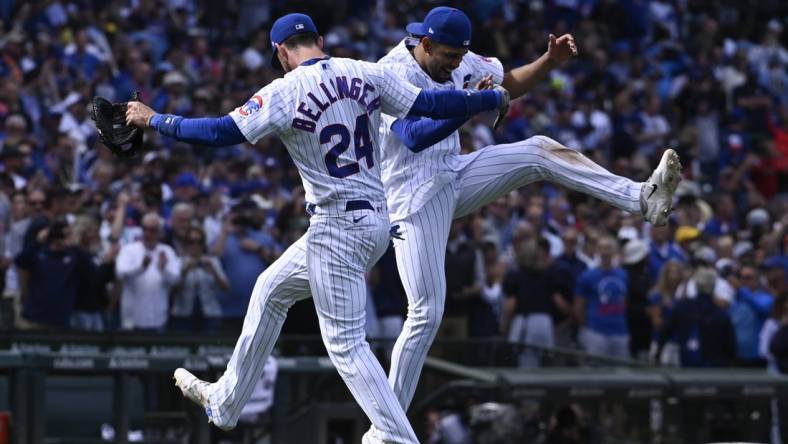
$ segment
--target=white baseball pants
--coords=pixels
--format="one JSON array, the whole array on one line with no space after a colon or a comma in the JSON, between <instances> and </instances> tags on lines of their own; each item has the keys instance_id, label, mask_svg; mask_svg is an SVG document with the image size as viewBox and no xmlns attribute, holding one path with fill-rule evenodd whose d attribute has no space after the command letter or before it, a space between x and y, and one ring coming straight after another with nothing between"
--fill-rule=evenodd
<instances>
[{"instance_id":1,"label":"white baseball pants","mask_svg":"<svg viewBox=\"0 0 788 444\"><path fill-rule=\"evenodd\" d=\"M404 327L394 346L389 381L404 409L409 407L430 346L437 332L444 309L446 287L444 267L446 246L452 220L468 214L518 188L537 181L548 181L592 196L628 212L639 213L641 184L613 174L579 153L547 137L537 136L516 143L489 146L473 153L461 156L466 161L453 182L446 185L418 210L401 220L393 220L392 224L398 224L405 240L394 239L394 244L398 268L408 299L408 312Z\"/></svg>"},{"instance_id":2,"label":"white baseball pants","mask_svg":"<svg viewBox=\"0 0 788 444\"><path fill-rule=\"evenodd\" d=\"M309 231L286 250L283 255L261 274L254 288L241 333L224 375L209 389L210 413L216 425L234 426L261 373L279 335L288 310L296 301L313 296L324 343L331 359L352 394L376 429L375 441L389 443L418 443L401 405L387 382L385 373L366 342L364 329L366 296L365 272L382 256L389 242L389 224L384 205L377 211L367 210L327 212L318 211L311 217Z\"/></svg>"}]
</instances>

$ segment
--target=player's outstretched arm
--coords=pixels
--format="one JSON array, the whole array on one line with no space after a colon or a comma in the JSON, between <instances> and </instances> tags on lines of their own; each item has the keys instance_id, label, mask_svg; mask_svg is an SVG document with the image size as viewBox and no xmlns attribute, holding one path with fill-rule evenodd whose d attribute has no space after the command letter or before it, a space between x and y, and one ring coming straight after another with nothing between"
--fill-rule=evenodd
<instances>
[{"instance_id":1,"label":"player's outstretched arm","mask_svg":"<svg viewBox=\"0 0 788 444\"><path fill-rule=\"evenodd\" d=\"M229 114L216 118L185 118L181 116L173 115L158 114L146 105L140 102L128 102L126 118L127 124L134 125L142 128L151 127L161 134L184 142L210 146L222 146L235 145L247 141Z\"/></svg>"},{"instance_id":2,"label":"player's outstretched arm","mask_svg":"<svg viewBox=\"0 0 788 444\"><path fill-rule=\"evenodd\" d=\"M364 63L364 67L369 70L370 77L379 91L383 113L399 118L410 117L429 117L435 119L451 119L463 117L469 117L484 111L494 110L508 105L509 95L507 91L500 86L490 90L479 91L469 90L448 90L444 91L419 89L393 71L376 64Z\"/></svg>"},{"instance_id":3,"label":"player's outstretched arm","mask_svg":"<svg viewBox=\"0 0 788 444\"><path fill-rule=\"evenodd\" d=\"M407 114L409 116L416 116L429 117L435 119L449 119L472 116L481 112L493 110L508 105L509 96L499 85L496 89L482 91L462 90L448 90L444 91L436 90L421 90Z\"/></svg>"},{"instance_id":4,"label":"player's outstretched arm","mask_svg":"<svg viewBox=\"0 0 788 444\"><path fill-rule=\"evenodd\" d=\"M549 36L548 49L543 55L533 62L514 69L504 74L502 86L510 92L512 99L519 97L529 91L537 84L545 78L549 71L578 54L578 52L572 34L565 34L560 37L550 34Z\"/></svg>"},{"instance_id":5,"label":"player's outstretched arm","mask_svg":"<svg viewBox=\"0 0 788 444\"><path fill-rule=\"evenodd\" d=\"M441 120L435 120L427 118L418 119L411 117L408 118L398 119L392 123L391 129L398 137L403 144L412 152L417 153L443 140L463 125L469 119L465 117Z\"/></svg>"},{"instance_id":6,"label":"player's outstretched arm","mask_svg":"<svg viewBox=\"0 0 788 444\"><path fill-rule=\"evenodd\" d=\"M412 152L417 153L442 141L465 124L468 119L464 117L451 119L439 120L435 120L428 118L417 119L412 117L407 117L402 119L398 119L391 124L391 129L398 137L403 144ZM486 75L477 83L474 89L478 91L492 89L494 86L492 75Z\"/></svg>"}]
</instances>

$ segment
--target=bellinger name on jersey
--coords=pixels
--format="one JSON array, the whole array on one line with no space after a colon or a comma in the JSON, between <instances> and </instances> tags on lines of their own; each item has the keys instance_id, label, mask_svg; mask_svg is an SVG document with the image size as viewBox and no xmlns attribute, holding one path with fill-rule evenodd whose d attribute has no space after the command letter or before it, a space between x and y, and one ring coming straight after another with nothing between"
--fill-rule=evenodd
<instances>
[{"instance_id":1,"label":"bellinger name on jersey","mask_svg":"<svg viewBox=\"0 0 788 444\"><path fill-rule=\"evenodd\" d=\"M297 112L306 118L295 117L292 121L292 127L311 133L315 133L316 125L323 113L332 105L341 99L351 99L356 101L366 109L368 114L379 108L381 104L379 95L375 95L368 102L368 94L376 91L375 87L359 78L353 77L348 83L347 76L337 76L334 81L328 80L331 84L330 89L323 81L319 85L321 92L308 92L307 96L317 109L316 112L305 100L298 104Z\"/></svg>"}]
</instances>

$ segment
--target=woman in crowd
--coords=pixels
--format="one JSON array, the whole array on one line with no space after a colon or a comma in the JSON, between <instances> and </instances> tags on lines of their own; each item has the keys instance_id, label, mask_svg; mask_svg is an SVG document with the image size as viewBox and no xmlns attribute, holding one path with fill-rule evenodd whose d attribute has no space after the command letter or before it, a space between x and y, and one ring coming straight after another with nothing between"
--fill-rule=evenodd
<instances>
[{"instance_id":1,"label":"woman in crowd","mask_svg":"<svg viewBox=\"0 0 788 444\"><path fill-rule=\"evenodd\" d=\"M206 252L206 244L205 233L201 228L194 226L188 229L187 243L184 256L182 256L182 266L181 279L174 289L172 303L170 323L172 329L178 331L203 332L214 332L218 330L221 313L221 309L218 298L221 291L226 291L229 287L229 282L217 257Z\"/></svg>"},{"instance_id":2,"label":"woman in crowd","mask_svg":"<svg viewBox=\"0 0 788 444\"><path fill-rule=\"evenodd\" d=\"M684 277L681 263L676 260L668 260L661 270L656 284L649 295L649 313L652 325L652 354L656 353L656 340L666 320L670 317L675 304L676 292ZM679 362L678 348L674 337L664 346L660 356L652 356L652 361L663 365L678 366Z\"/></svg>"}]
</instances>

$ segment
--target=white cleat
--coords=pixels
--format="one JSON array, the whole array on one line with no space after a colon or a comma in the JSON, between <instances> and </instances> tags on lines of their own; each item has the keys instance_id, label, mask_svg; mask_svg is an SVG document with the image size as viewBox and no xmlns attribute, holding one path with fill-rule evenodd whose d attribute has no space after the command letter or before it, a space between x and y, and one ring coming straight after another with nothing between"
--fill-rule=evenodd
<instances>
[{"instance_id":1,"label":"white cleat","mask_svg":"<svg viewBox=\"0 0 788 444\"><path fill-rule=\"evenodd\" d=\"M207 414L209 423L212 423L219 428L226 431L230 430L234 427L229 427L220 425L215 422L209 404L207 392L210 384L196 377L186 369L179 368L174 371L175 384L186 398L203 408Z\"/></svg>"},{"instance_id":2,"label":"white cleat","mask_svg":"<svg viewBox=\"0 0 788 444\"><path fill-rule=\"evenodd\" d=\"M663 154L660 163L649 178L644 184L641 191L640 201L642 214L645 220L656 226L665 225L672 211L672 204L673 196L681 179L681 164L677 154L673 149L667 148Z\"/></svg>"}]
</instances>

